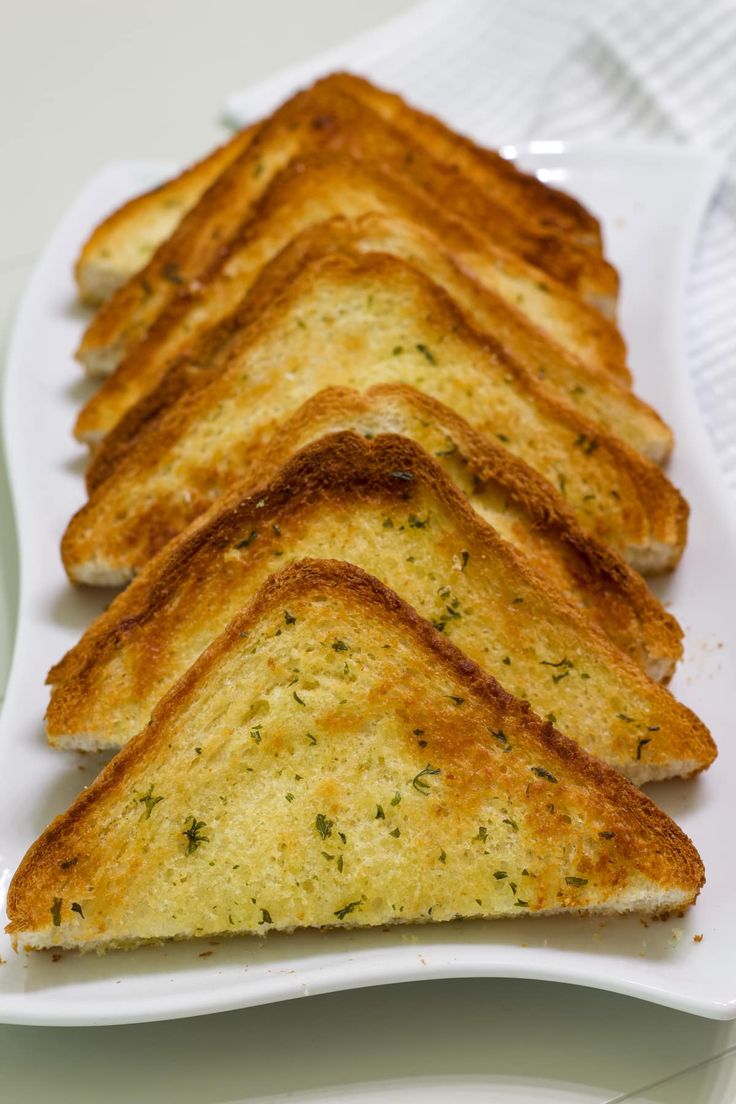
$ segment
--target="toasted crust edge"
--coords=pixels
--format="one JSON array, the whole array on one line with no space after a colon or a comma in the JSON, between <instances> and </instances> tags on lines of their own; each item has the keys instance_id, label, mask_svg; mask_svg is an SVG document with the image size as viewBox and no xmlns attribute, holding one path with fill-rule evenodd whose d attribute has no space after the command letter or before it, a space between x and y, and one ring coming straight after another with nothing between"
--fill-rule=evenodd
<instances>
[{"instance_id":1,"label":"toasted crust edge","mask_svg":"<svg viewBox=\"0 0 736 1104\"><path fill-rule=\"evenodd\" d=\"M373 606L454 675L463 679L473 695L501 708L520 709L520 715L537 728L540 739L553 756L573 765L577 772L631 820L661 837L663 848L657 853L661 866L667 860L682 871L680 908L694 902L706 879L703 863L691 840L660 808L614 771L585 753L576 744L534 715L527 703L517 701L381 582L354 566L340 561L306 559L269 578L249 606L237 616L156 707L149 724L107 766L93 784L78 797L67 812L56 818L27 852L11 882L7 900L9 922L5 929L17 942L19 934L34 931L29 921L34 911L25 899L34 893L33 881L45 877L65 837L83 832L84 822L98 799L114 791L124 778L127 766L144 759L148 747L154 745L167 720L176 715L177 709L195 694L199 682L237 640L249 631L272 609L283 604L292 593L302 596L318 589L344 590L358 604Z\"/></svg>"}]
</instances>

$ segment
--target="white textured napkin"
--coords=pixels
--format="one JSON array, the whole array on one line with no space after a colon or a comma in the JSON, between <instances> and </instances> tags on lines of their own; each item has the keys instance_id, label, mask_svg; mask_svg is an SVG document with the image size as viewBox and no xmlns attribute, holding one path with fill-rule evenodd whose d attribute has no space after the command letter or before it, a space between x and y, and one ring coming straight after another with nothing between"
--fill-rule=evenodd
<instances>
[{"instance_id":1,"label":"white textured napkin","mask_svg":"<svg viewBox=\"0 0 736 1104\"><path fill-rule=\"evenodd\" d=\"M723 183L701 234L689 285L689 362L701 410L730 485L736 492L736 4L731 0L599 0L595 5L577 0L426 0L395 20L303 64L288 69L230 99L225 110L230 121L241 124L267 112L296 89L333 68L349 68L394 89L487 144L498 145L529 137L672 140L708 146L728 155Z\"/></svg>"}]
</instances>

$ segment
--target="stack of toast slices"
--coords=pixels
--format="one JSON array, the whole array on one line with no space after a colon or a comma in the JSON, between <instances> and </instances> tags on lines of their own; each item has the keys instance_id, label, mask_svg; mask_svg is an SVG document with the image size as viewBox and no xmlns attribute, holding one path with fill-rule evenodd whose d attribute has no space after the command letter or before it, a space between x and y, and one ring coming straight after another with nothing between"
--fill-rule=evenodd
<instances>
[{"instance_id":1,"label":"stack of toast slices","mask_svg":"<svg viewBox=\"0 0 736 1104\"><path fill-rule=\"evenodd\" d=\"M179 176L112 213L84 245L75 271L81 300L96 310L78 349L79 361L101 384L79 413L74 432L90 449L86 502L62 535L61 554L72 584L126 587L50 672L46 727L51 748L114 752L97 779L30 847L9 888L8 929L18 947L102 950L200 936L575 912L663 914L693 904L704 882L703 864L688 836L637 787L645 782L692 777L711 765L717 752L707 727L665 688L683 651L682 630L642 577L675 569L686 540L688 506L662 470L673 444L670 428L634 391L616 318L617 274L604 258L599 223L582 205L362 78L340 72L320 80Z\"/></svg>"}]
</instances>

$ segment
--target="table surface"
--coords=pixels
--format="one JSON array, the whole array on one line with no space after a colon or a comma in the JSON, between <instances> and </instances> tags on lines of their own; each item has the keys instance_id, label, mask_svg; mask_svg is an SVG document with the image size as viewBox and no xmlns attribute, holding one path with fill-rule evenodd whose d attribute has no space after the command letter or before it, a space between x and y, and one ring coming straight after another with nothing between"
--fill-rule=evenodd
<instances>
[{"instance_id":1,"label":"table surface","mask_svg":"<svg viewBox=\"0 0 736 1104\"><path fill-rule=\"evenodd\" d=\"M308 998L210 1017L148 1025L86 1029L0 1027L0 1097L7 1103L177 1100L177 1104L249 1101L431 1101L609 1102L719 1104L736 1100L736 1023L717 1023L594 990L527 981L460 980L409 984ZM13 314L34 262L59 217L92 174L106 162L123 158L190 160L224 136L217 114L228 93L410 7L410 0L375 0L365 7L332 0L310 1L198 0L27 0L4 8L0 41L0 145L3 163L0 242L0 340L5 348ZM4 472L0 466L0 687L4 685L13 634L16 569L11 507Z\"/></svg>"}]
</instances>

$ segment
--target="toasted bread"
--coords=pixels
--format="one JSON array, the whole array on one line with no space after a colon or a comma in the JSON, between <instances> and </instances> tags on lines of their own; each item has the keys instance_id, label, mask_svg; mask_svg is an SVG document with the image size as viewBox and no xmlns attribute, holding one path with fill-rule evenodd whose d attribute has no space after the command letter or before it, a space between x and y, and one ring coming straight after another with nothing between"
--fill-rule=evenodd
<instances>
[{"instance_id":1,"label":"toasted bread","mask_svg":"<svg viewBox=\"0 0 736 1104\"><path fill-rule=\"evenodd\" d=\"M267 442L280 422L319 389L338 383L363 388L382 382L407 382L450 406L478 430L503 439L509 449L562 489L583 528L618 549L633 566L662 570L676 563L685 539L687 506L658 467L542 391L538 382L505 355L492 340L471 330L451 299L414 268L393 257L375 254L355 259L334 254L305 266L258 321L241 332L226 352L226 364L217 372L208 369L198 387L188 367L183 388L174 369L161 384L161 391L182 391L176 403L158 405L156 392L130 411L100 448L95 464L107 474L69 526L61 546L65 566L73 581L124 583L169 539L188 524L238 477L246 458Z\"/></svg>"},{"instance_id":2,"label":"toasted bread","mask_svg":"<svg viewBox=\"0 0 736 1104\"><path fill-rule=\"evenodd\" d=\"M140 341L166 305L199 280L237 234L270 181L292 158L321 147L342 149L381 168L418 195L474 227L487 243L534 266L538 282L552 299L563 283L576 293L586 293L597 302L606 295L615 296L617 282L614 270L595 255L562 239L535 235L507 209L496 204L485 192L457 170L434 159L358 101L342 93L313 90L297 96L261 125L246 149L212 185L142 271L119 290L98 313L85 334L78 355L90 372L106 374Z\"/></svg>"},{"instance_id":3,"label":"toasted bread","mask_svg":"<svg viewBox=\"0 0 736 1104\"><path fill-rule=\"evenodd\" d=\"M552 582L653 679L667 682L682 654L682 631L675 618L663 608L639 574L608 548L583 532L561 494L527 465L501 445L480 434L446 406L414 389L398 383L377 386L362 394L339 386L319 392L284 422L270 444L260 451L249 473L243 473L245 485L264 485L298 449L326 434L351 429L369 438L382 433L400 434L418 443L442 468L446 476L460 488L476 511L504 538L526 555L534 568Z\"/></svg>"},{"instance_id":4,"label":"toasted bread","mask_svg":"<svg viewBox=\"0 0 736 1104\"><path fill-rule=\"evenodd\" d=\"M597 253L602 253L602 238L599 223L583 205L566 193L541 182L536 176L519 171L514 164L495 151L481 147L448 127L438 119L409 105L399 96L374 85L365 78L339 71L325 78L315 86L337 88L360 100L394 126L411 135L412 139L443 163L453 165L501 204L507 207L540 233L551 233L568 238ZM608 301L600 306L605 311L610 310L612 304Z\"/></svg>"},{"instance_id":5,"label":"toasted bread","mask_svg":"<svg viewBox=\"0 0 736 1104\"><path fill-rule=\"evenodd\" d=\"M705 880L702 863L690 840L650 799L532 714L378 581L344 562L302 562L273 577L160 703L148 724L29 849L8 889L8 933L26 949L60 946L98 951L155 940L339 925L355 926L587 910L655 913L692 904Z\"/></svg>"},{"instance_id":6,"label":"toasted bread","mask_svg":"<svg viewBox=\"0 0 736 1104\"><path fill-rule=\"evenodd\" d=\"M448 250L446 235L439 242L434 234L405 219L368 213L354 220L334 218L303 231L288 250L288 257L295 270L309 258L335 251L388 253L406 259L447 290L476 327L492 335L512 357L524 365L548 389L658 463L665 461L671 451L672 433L659 416L610 373L571 356L521 316L513 306L494 289L494 282L506 292L491 259L482 251L474 255L470 242L460 254ZM224 339L248 316L257 315L248 302L248 292L270 252L287 240L300 211L307 220L316 214L313 201L301 206L297 193L314 178L295 173L289 204L276 203L266 218L261 214L237 260L234 256L215 279L204 284L195 297L177 300L160 318L148 334L83 407L74 432L81 439L96 444L115 426L127 409L156 386L177 354L199 358L199 343L204 340L212 356L216 346L211 337L217 326ZM330 190L326 196L345 198L345 190ZM283 257L278 272L286 267Z\"/></svg>"},{"instance_id":7,"label":"toasted bread","mask_svg":"<svg viewBox=\"0 0 736 1104\"><path fill-rule=\"evenodd\" d=\"M480 518L421 447L399 436L380 436L370 442L349 431L326 437L302 449L270 484L246 496L236 489L188 532L172 543L110 607L48 678L54 686L46 721L50 741L62 747L118 747L145 725L153 706L277 566L306 557L344 558L382 579L505 686L605 761L639 782L693 773L707 766L716 754L712 740L699 720L614 646L551 583Z\"/></svg>"},{"instance_id":8,"label":"toasted bread","mask_svg":"<svg viewBox=\"0 0 736 1104\"><path fill-rule=\"evenodd\" d=\"M204 192L235 158L246 149L256 128L251 126L239 132L203 159L174 178L124 204L100 223L83 246L75 267L80 301L96 307L109 298L117 289L146 265L160 244L172 234L183 217L199 200Z\"/></svg>"},{"instance_id":9,"label":"toasted bread","mask_svg":"<svg viewBox=\"0 0 736 1104\"><path fill-rule=\"evenodd\" d=\"M639 575L609 548L583 532L561 494L551 484L504 447L478 432L448 407L413 388L400 384L385 384L361 393L342 387L327 388L310 399L275 430L270 443L247 456L238 478L245 485L265 484L298 448L326 433L350 428L367 435L391 431L413 439L436 457L446 473L471 500L476 510L506 538L523 550L541 571L592 617L613 641L658 681L669 679L682 652L682 632L674 618L667 614ZM101 483L105 472L96 471Z\"/></svg>"}]
</instances>

